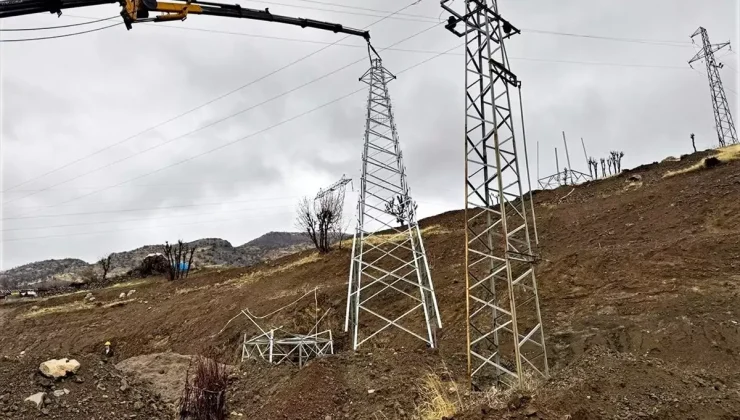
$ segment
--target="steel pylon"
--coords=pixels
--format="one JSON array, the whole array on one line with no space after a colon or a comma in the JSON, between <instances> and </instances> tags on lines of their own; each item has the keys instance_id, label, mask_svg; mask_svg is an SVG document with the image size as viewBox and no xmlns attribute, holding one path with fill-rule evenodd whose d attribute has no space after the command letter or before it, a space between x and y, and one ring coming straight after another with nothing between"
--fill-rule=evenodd
<instances>
[{"instance_id":1,"label":"steel pylon","mask_svg":"<svg viewBox=\"0 0 740 420\"><path fill-rule=\"evenodd\" d=\"M691 35L692 41L696 35L701 35L702 41L702 49L689 61L689 65L698 60L704 59L706 67L712 99L713 109L717 134L720 147L738 143L738 138L719 73L719 69L722 68L722 64L717 62L714 56L714 53L725 47L730 45L730 41L719 44L710 44L707 29L700 27Z\"/></svg>"},{"instance_id":2,"label":"steel pylon","mask_svg":"<svg viewBox=\"0 0 740 420\"><path fill-rule=\"evenodd\" d=\"M350 331L353 350L390 327L404 331L425 342L431 348L436 347L436 329L442 327L432 280L419 227L416 218L416 205L410 197L404 165L387 85L395 76L383 67L382 61L373 48L368 46L371 68L359 79L369 86L362 164L362 172L357 210L357 226L354 234L348 288L345 332Z\"/></svg>"},{"instance_id":3,"label":"steel pylon","mask_svg":"<svg viewBox=\"0 0 740 420\"><path fill-rule=\"evenodd\" d=\"M466 286L468 373L472 387L477 390L489 385L507 387L522 382L527 375L548 377L548 366L534 265L537 259L529 238L536 228L534 223L529 223L524 199L509 89L521 85L511 70L503 41L521 32L499 14L496 0L465 0L463 12L454 11L449 0L441 0L442 8L451 14L445 28L465 39L465 179Z\"/></svg>"}]
</instances>

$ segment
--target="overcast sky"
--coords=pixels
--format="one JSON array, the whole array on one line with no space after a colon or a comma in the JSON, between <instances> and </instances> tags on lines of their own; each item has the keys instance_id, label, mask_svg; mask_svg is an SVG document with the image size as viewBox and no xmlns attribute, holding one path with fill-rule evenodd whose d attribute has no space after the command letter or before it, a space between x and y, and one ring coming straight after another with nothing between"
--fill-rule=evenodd
<instances>
[{"instance_id":1,"label":"overcast sky","mask_svg":"<svg viewBox=\"0 0 740 420\"><path fill-rule=\"evenodd\" d=\"M2 269L49 258L75 257L91 261L104 254L167 241L220 237L238 245L269 231L294 230L295 202L346 175L357 180L360 171L366 90L358 79L368 66L363 39L348 39L326 48L343 35L276 24L205 16L190 16L185 22L138 24L130 31L120 26L79 36L34 42L0 43L2 191ZM710 95L703 61L689 68L687 62L697 51L688 38L700 25L707 28L712 43L729 41L738 49L738 1L636 0L499 0L500 12L523 31L507 44L513 70L522 81L532 177L554 173L554 146L559 148L561 166L564 160L561 131L567 132L572 168L587 171L579 138L584 138L589 155L600 158L612 150L624 150L624 169L692 151L689 134L696 133L697 148L706 149L716 144ZM386 67L400 76L389 86L411 189L422 217L463 206L463 60L461 48L406 71L402 71L462 43L438 23L441 13L438 0L423 0L399 14L370 27L373 44L380 50L414 34L421 33L382 53ZM244 1L242 7L268 8L274 13L325 20L360 29L413 2L408 0L328 0L324 3L300 0ZM2 20L3 29L63 25L118 15L119 6L113 5L69 10L60 18L48 13ZM720 72L737 125L738 55L725 49L717 55L726 65ZM109 24L105 22L61 30L0 33L0 39L26 38L79 31ZM551 34L541 31L656 41L665 43L629 42ZM245 88L161 126L166 121L248 84ZM347 192L347 214L354 215L356 194ZM537 142L540 155L539 169L535 167ZM278 70L312 53L309 57L282 70ZM305 112L344 97L311 113ZM121 143L88 158L93 152Z\"/></svg>"}]
</instances>

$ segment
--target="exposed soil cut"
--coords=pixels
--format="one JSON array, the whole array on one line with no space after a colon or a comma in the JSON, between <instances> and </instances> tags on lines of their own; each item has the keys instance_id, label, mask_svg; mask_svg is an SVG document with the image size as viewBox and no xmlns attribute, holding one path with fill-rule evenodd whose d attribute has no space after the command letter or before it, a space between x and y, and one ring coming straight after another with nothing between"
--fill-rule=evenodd
<instances>
[{"instance_id":1,"label":"exposed soil cut","mask_svg":"<svg viewBox=\"0 0 740 420\"><path fill-rule=\"evenodd\" d=\"M499 407L494 400L467 407L455 419L535 418L558 419L740 419L740 218L740 162L735 161L708 169L664 178L665 173L693 165L707 154L698 153L679 160L643 166L609 179L535 193L541 257L537 274L552 379L516 403ZM287 419L382 419L411 418L418 401L421 378L430 371L442 376L467 402L466 387L463 212L453 211L423 220L425 242L443 321L439 349L429 350L413 337L392 330L353 353L342 330L350 255L347 247L321 257L306 251L245 269L206 272L176 283L157 279L138 284L130 302L109 307L126 288L95 290L96 304L79 305L85 294L56 297L38 302L0 305L0 317L3 321L0 354L15 358L22 350L32 362L0 361L0 375L10 396L2 404L22 406L22 399L40 389L30 378L41 359L98 354L107 339L114 343L118 360L166 351L192 355L213 344L229 364L237 363L244 334L257 332L242 316L228 323L244 307L259 315L276 310L316 287L319 314L329 311L320 328L333 330L337 355L312 362L303 369L250 362L240 365L229 392L228 409L246 418ZM275 316L272 322L294 332L306 331L315 319L313 294ZM107 400L93 387L86 407L98 417L111 410L133 415L130 396L112 393ZM59 409L54 411L58 419L74 419L74 413Z\"/></svg>"}]
</instances>

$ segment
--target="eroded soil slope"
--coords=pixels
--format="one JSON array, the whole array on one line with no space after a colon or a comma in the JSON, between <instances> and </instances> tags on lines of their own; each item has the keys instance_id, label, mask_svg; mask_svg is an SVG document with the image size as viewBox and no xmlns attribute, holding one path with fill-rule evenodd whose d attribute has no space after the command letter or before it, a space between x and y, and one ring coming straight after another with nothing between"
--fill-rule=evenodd
<instances>
[{"instance_id":1,"label":"eroded soil slope","mask_svg":"<svg viewBox=\"0 0 740 420\"><path fill-rule=\"evenodd\" d=\"M488 403L466 407L462 418L564 418L685 418L740 419L740 218L740 161L664 179L664 172L689 166L702 157L699 153L679 161L650 165L601 181L534 194L542 259L537 272L552 378L524 403L502 408ZM171 351L190 355L214 344L231 364L236 361L243 334L249 327L244 317L231 320L244 307L256 314L268 314L316 287L319 313L330 310L322 327L334 330L338 355L312 363L302 370L245 363L234 385L229 410L259 418L313 419L336 418L408 418L419 401L420 378L430 371L442 376L449 388L464 390L465 313L463 263L463 213L456 210L421 221L444 326L439 349L431 352L409 335L390 333L372 342L358 354L349 353L342 330L350 250L343 248L321 257L307 251L253 267L206 273L175 284L159 279L95 292L95 303L83 303L84 293L24 304L0 306L0 355L16 356L21 351L37 359L98 353L104 340L115 342L118 360L144 354ZM282 325L295 330L314 324L314 296L304 299L280 313ZM117 298L121 291L137 290L123 302ZM11 391L12 400L27 397Z\"/></svg>"}]
</instances>

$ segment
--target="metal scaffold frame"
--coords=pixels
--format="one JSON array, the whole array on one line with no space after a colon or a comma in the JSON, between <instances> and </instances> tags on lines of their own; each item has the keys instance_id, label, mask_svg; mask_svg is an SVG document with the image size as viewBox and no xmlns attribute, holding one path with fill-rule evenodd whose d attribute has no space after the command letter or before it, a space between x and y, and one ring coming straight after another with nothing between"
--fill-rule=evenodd
<instances>
[{"instance_id":1,"label":"metal scaffold frame","mask_svg":"<svg viewBox=\"0 0 740 420\"><path fill-rule=\"evenodd\" d=\"M490 384L509 386L523 381L527 375L548 376L548 367L534 266L537 259L530 241L530 228L536 237L534 215L529 223L523 194L509 88L521 86L515 74L511 72L504 41L520 31L498 14L497 0L465 0L462 14L453 10L451 0L441 0L441 7L451 14L446 28L465 40L465 176L466 287L468 371L472 387L478 389Z\"/></svg>"},{"instance_id":2,"label":"metal scaffold frame","mask_svg":"<svg viewBox=\"0 0 740 420\"><path fill-rule=\"evenodd\" d=\"M724 147L728 145L737 144L738 140L737 134L719 73L719 69L722 68L722 63L718 64L713 54L725 47L730 45L730 41L719 44L711 44L708 36L707 29L700 27L691 35L692 41L696 35L701 35L702 41L702 49L689 61L689 65L696 61L703 59L706 64L706 68L712 100L716 131L718 136L719 146Z\"/></svg>"},{"instance_id":3,"label":"metal scaffold frame","mask_svg":"<svg viewBox=\"0 0 740 420\"><path fill-rule=\"evenodd\" d=\"M383 67L382 60L372 46L368 45L371 68L359 79L369 86L360 187L357 211L357 225L353 240L344 331L350 331L353 350L392 326L423 341L431 348L436 347L436 329L442 327L435 293L421 234L416 217L416 205L410 196L387 84L396 77Z\"/></svg>"},{"instance_id":4,"label":"metal scaffold frame","mask_svg":"<svg viewBox=\"0 0 740 420\"><path fill-rule=\"evenodd\" d=\"M279 329L272 329L250 339L245 334L242 346L242 361L249 359L263 359L273 364L290 363L302 368L309 359L334 354L332 334L330 330L307 335L287 333Z\"/></svg>"}]
</instances>

